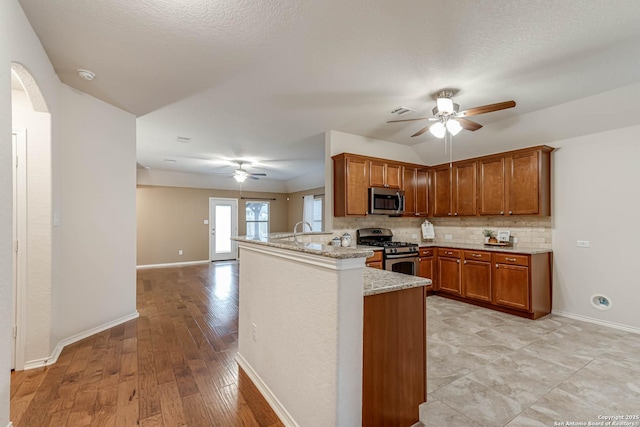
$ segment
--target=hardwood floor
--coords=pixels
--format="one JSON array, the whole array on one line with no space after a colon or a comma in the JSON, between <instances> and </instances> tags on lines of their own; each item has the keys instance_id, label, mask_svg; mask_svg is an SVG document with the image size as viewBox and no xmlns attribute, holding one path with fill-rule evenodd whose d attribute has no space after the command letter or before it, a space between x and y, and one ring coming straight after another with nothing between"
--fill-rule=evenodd
<instances>
[{"instance_id":1,"label":"hardwood floor","mask_svg":"<svg viewBox=\"0 0 640 427\"><path fill-rule=\"evenodd\" d=\"M92 336L65 348L56 364L44 368L11 373L11 419L15 427L74 426L235 426L268 427L283 426L262 396L234 360L237 348L238 304L238 264L233 262L174 268L139 270L137 278L137 302L139 318Z\"/></svg>"}]
</instances>

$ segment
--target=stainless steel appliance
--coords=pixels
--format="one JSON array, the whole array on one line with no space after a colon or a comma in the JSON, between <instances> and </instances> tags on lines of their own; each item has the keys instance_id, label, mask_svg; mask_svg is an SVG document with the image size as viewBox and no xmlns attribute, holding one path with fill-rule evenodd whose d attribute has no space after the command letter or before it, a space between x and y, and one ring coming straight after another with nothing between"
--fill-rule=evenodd
<instances>
[{"instance_id":1,"label":"stainless steel appliance","mask_svg":"<svg viewBox=\"0 0 640 427\"><path fill-rule=\"evenodd\" d=\"M405 204L405 200L404 191L385 188L371 187L369 190L369 214L400 215L404 214Z\"/></svg>"},{"instance_id":2,"label":"stainless steel appliance","mask_svg":"<svg viewBox=\"0 0 640 427\"><path fill-rule=\"evenodd\" d=\"M357 244L362 245L383 247L383 265L385 270L397 272L412 275L417 275L418 269L418 245L414 243L392 241L393 235L390 229L382 228L367 228L357 230Z\"/></svg>"}]
</instances>

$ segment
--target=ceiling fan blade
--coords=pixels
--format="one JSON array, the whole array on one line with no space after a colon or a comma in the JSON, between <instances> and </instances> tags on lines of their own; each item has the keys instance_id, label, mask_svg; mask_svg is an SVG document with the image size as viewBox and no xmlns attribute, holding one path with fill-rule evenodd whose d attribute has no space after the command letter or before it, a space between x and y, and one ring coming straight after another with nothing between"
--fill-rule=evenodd
<instances>
[{"instance_id":1,"label":"ceiling fan blade","mask_svg":"<svg viewBox=\"0 0 640 427\"><path fill-rule=\"evenodd\" d=\"M249 175L248 178L254 180L259 180L259 178L254 176Z\"/></svg>"},{"instance_id":2,"label":"ceiling fan blade","mask_svg":"<svg viewBox=\"0 0 640 427\"><path fill-rule=\"evenodd\" d=\"M512 100L508 101L472 108L461 112L457 114L460 117L465 117L477 115L501 110L516 107L516 102Z\"/></svg>"},{"instance_id":3,"label":"ceiling fan blade","mask_svg":"<svg viewBox=\"0 0 640 427\"><path fill-rule=\"evenodd\" d=\"M387 121L387 123L403 122L414 121L424 120L428 120L428 118L415 118L411 119L407 119L397 120Z\"/></svg>"},{"instance_id":4,"label":"ceiling fan blade","mask_svg":"<svg viewBox=\"0 0 640 427\"><path fill-rule=\"evenodd\" d=\"M250 173L247 175L254 176L262 176L266 177L267 175L264 173Z\"/></svg>"},{"instance_id":5,"label":"ceiling fan blade","mask_svg":"<svg viewBox=\"0 0 640 427\"><path fill-rule=\"evenodd\" d=\"M410 136L413 137L419 136L423 134L427 131L428 131L430 127L434 125L436 123L430 123L430 124L423 128L414 134Z\"/></svg>"},{"instance_id":6,"label":"ceiling fan blade","mask_svg":"<svg viewBox=\"0 0 640 427\"><path fill-rule=\"evenodd\" d=\"M477 123L467 119L459 117L455 119L461 124L462 128L471 131L475 131L483 127L483 126Z\"/></svg>"}]
</instances>

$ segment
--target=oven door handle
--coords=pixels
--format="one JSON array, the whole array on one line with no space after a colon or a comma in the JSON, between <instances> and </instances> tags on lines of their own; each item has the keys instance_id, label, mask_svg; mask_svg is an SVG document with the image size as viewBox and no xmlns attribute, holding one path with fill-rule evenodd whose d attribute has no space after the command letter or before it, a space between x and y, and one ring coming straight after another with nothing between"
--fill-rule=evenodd
<instances>
[{"instance_id":1,"label":"oven door handle","mask_svg":"<svg viewBox=\"0 0 640 427\"><path fill-rule=\"evenodd\" d=\"M409 258L415 258L417 259L419 255L418 253L413 253L415 254L399 254L385 255L385 259L388 260L404 259Z\"/></svg>"}]
</instances>

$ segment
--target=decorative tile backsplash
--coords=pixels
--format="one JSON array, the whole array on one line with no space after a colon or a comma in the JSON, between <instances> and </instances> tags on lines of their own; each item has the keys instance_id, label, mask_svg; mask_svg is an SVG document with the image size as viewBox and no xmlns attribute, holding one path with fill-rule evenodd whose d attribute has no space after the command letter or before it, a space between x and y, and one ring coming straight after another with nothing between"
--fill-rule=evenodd
<instances>
[{"instance_id":1,"label":"decorative tile backsplash","mask_svg":"<svg viewBox=\"0 0 640 427\"><path fill-rule=\"evenodd\" d=\"M471 217L449 218L430 218L429 221L433 223L436 237L433 242L444 245L448 243L459 243L480 244L484 243L483 229L490 229L495 231L502 230L509 230L512 237L518 239L514 246L552 249L552 217L517 216L517 217ZM389 228L394 232L394 240L401 241L422 242L420 226L425 218L412 218L377 216L368 216L360 218L340 217L333 218L333 234L339 236L346 232L355 237L356 230L360 228L377 227ZM450 240L445 239L445 235L452 235Z\"/></svg>"}]
</instances>

